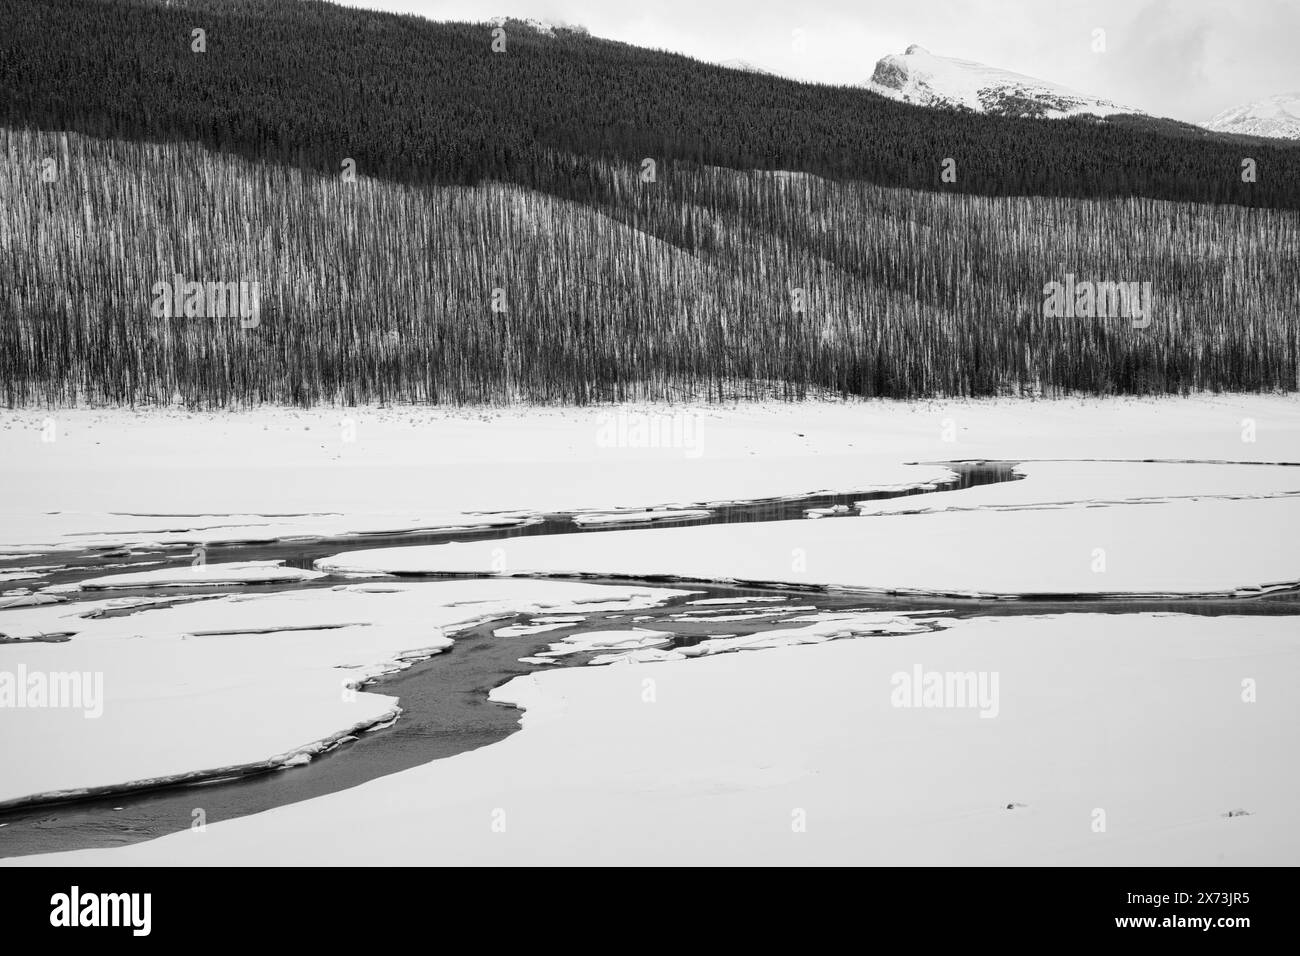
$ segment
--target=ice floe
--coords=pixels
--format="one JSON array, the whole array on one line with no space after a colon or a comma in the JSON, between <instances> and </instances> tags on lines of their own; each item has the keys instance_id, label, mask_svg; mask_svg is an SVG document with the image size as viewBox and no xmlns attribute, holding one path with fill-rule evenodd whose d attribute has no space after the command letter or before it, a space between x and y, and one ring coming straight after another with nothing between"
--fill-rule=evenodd
<instances>
[{"instance_id":1,"label":"ice floe","mask_svg":"<svg viewBox=\"0 0 1300 956\"><path fill-rule=\"evenodd\" d=\"M527 581L450 581L413 583L379 588L366 584L225 596L178 602L128 598L0 611L0 632L29 638L21 643L0 643L0 673L22 664L28 673L102 673L103 716L89 721L77 710L0 708L6 770L0 777L0 805L169 782L190 782L280 766L302 754L316 754L345 736L396 718L399 701L363 687L369 681L452 646L457 632L490 620L533 614L570 615L593 608L649 607L685 593L675 590ZM59 644L34 641L54 633L72 636ZM131 601L140 604L136 613L107 615L101 612L128 610Z\"/></svg>"},{"instance_id":2,"label":"ice floe","mask_svg":"<svg viewBox=\"0 0 1300 956\"><path fill-rule=\"evenodd\" d=\"M576 526L594 526L648 524L706 518L713 512L703 509L657 509L653 510L577 514L571 519Z\"/></svg>"},{"instance_id":3,"label":"ice floe","mask_svg":"<svg viewBox=\"0 0 1300 956\"><path fill-rule=\"evenodd\" d=\"M141 572L92 577L78 581L77 586L84 589L138 588L149 587L181 587L211 585L285 583L313 580L324 576L321 572L285 566L282 560L200 564Z\"/></svg>"}]
</instances>

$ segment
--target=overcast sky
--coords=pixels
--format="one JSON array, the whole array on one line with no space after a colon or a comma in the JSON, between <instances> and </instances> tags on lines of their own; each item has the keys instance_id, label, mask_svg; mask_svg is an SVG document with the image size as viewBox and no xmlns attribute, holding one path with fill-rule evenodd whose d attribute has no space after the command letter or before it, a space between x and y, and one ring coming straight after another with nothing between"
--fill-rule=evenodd
<instances>
[{"instance_id":1,"label":"overcast sky","mask_svg":"<svg viewBox=\"0 0 1300 956\"><path fill-rule=\"evenodd\" d=\"M715 62L736 59L811 81L852 84L868 79L878 58L918 42L935 54L965 58L1049 80L1157 114L1197 123L1224 109L1274 94L1300 90L1300 0L781 0L644 0L636 3L619 0L346 0L347 5L416 13L434 20L483 21L502 14L584 25L593 35L677 52ZM1105 29L1105 52L1093 52L1094 29ZM801 31L803 54L796 53L795 31Z\"/></svg>"}]
</instances>

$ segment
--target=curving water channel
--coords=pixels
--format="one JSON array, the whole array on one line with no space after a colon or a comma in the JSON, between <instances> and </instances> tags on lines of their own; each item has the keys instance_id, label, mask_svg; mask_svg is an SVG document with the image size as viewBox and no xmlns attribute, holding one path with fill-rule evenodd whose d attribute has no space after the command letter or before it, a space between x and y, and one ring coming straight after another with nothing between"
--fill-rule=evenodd
<instances>
[{"instance_id":1,"label":"curving water channel","mask_svg":"<svg viewBox=\"0 0 1300 956\"><path fill-rule=\"evenodd\" d=\"M529 624L531 614L496 619L457 633L449 650L368 684L367 689L399 698L403 714L394 724L359 736L297 768L0 812L0 857L129 844L189 829L195 808L201 807L209 824L328 794L382 776L499 741L519 728L519 711L487 700L491 689L543 666L520 662L565 635L635 626L673 633L673 645L692 644L719 633L745 636L786 626L798 614L853 611L932 612L947 618L1017 614L1173 612L1213 615L1300 614L1300 600L1294 591L1245 599L1037 599L1012 602L971 599L880 597L817 589L742 587L688 584L691 593L651 609L587 613L569 629L523 637L495 638L492 631L510 623ZM1016 479L1013 462L953 462L957 480L935 487L708 505L711 514L674 523L687 524L789 520L823 508L831 519L856 501L935 493ZM209 546L208 561L279 560L305 569L319 558L352 548L445 543L469 536L460 531ZM69 583L102 573L105 565L132 564L132 553L89 551L32 557L32 564L64 564L34 585ZM337 577L315 581L256 586L113 590L113 596L254 593L336 586ZM607 527L574 525L572 514L553 514L527 525L474 531L475 539L612 530ZM724 627L688 601L743 598L769 598L763 603L730 605ZM557 658L554 666L583 666L592 658L591 652ZM148 607L112 613L148 613ZM607 583L628 585L627 578Z\"/></svg>"}]
</instances>

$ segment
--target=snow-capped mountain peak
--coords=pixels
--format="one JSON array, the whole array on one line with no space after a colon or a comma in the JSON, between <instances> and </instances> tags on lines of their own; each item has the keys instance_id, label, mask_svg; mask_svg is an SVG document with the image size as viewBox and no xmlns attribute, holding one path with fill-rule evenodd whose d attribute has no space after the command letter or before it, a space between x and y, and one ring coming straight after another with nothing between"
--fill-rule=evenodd
<instances>
[{"instance_id":1,"label":"snow-capped mountain peak","mask_svg":"<svg viewBox=\"0 0 1300 956\"><path fill-rule=\"evenodd\" d=\"M877 63L873 76L864 85L872 91L906 102L929 106L956 108L1000 115L1057 118L1080 115L1102 116L1119 113L1142 114L1140 110L1076 91L1058 84L967 60L935 55L919 44L911 44L902 55L888 55Z\"/></svg>"},{"instance_id":2,"label":"snow-capped mountain peak","mask_svg":"<svg viewBox=\"0 0 1300 956\"><path fill-rule=\"evenodd\" d=\"M1265 137L1300 139L1300 91L1272 96L1223 111L1200 126L1213 131Z\"/></svg>"}]
</instances>

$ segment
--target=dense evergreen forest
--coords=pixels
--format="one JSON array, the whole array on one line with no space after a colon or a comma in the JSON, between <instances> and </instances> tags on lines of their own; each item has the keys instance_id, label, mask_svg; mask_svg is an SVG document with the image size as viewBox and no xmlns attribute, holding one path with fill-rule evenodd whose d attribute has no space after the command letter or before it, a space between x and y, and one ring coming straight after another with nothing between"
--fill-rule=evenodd
<instances>
[{"instance_id":1,"label":"dense evergreen forest","mask_svg":"<svg viewBox=\"0 0 1300 956\"><path fill-rule=\"evenodd\" d=\"M512 183L414 187L365 176L354 182L236 157L194 144L142 144L70 134L0 130L0 401L17 404L186 402L197 407L260 402L560 402L833 394L903 398L937 395L1152 393L1296 388L1300 359L1300 216L1291 211L1133 199L998 198L941 194L793 174L682 165L647 190L635 163L591 163L589 173L607 202L575 202ZM1043 308L1045 284L1068 273L1083 279L1149 281L1155 293L1147 327L1123 319L1048 317ZM260 322L252 329L232 319L166 317L152 312L152 285L175 276L261 283ZM45 183L35 172L53 158L58 180Z\"/></svg>"},{"instance_id":2,"label":"dense evergreen forest","mask_svg":"<svg viewBox=\"0 0 1300 956\"><path fill-rule=\"evenodd\" d=\"M0 0L0 123L129 139L194 141L245 156L333 173L350 157L360 172L408 183L473 184L486 180L509 181L584 201L600 186L599 164L654 158L665 169L677 161L742 169L794 170L885 185L994 196L1144 197L1300 209L1300 147L1199 136L1170 123L1026 120L981 116L903 105L860 89L823 87L724 68L575 33L540 34L518 23L506 24L506 52L493 52L490 25L449 24L294 0ZM1257 161L1258 182L1244 184L1240 174L1244 154ZM957 182L941 182L941 163L956 160ZM205 53L192 51L194 28L204 29Z\"/></svg>"}]
</instances>

